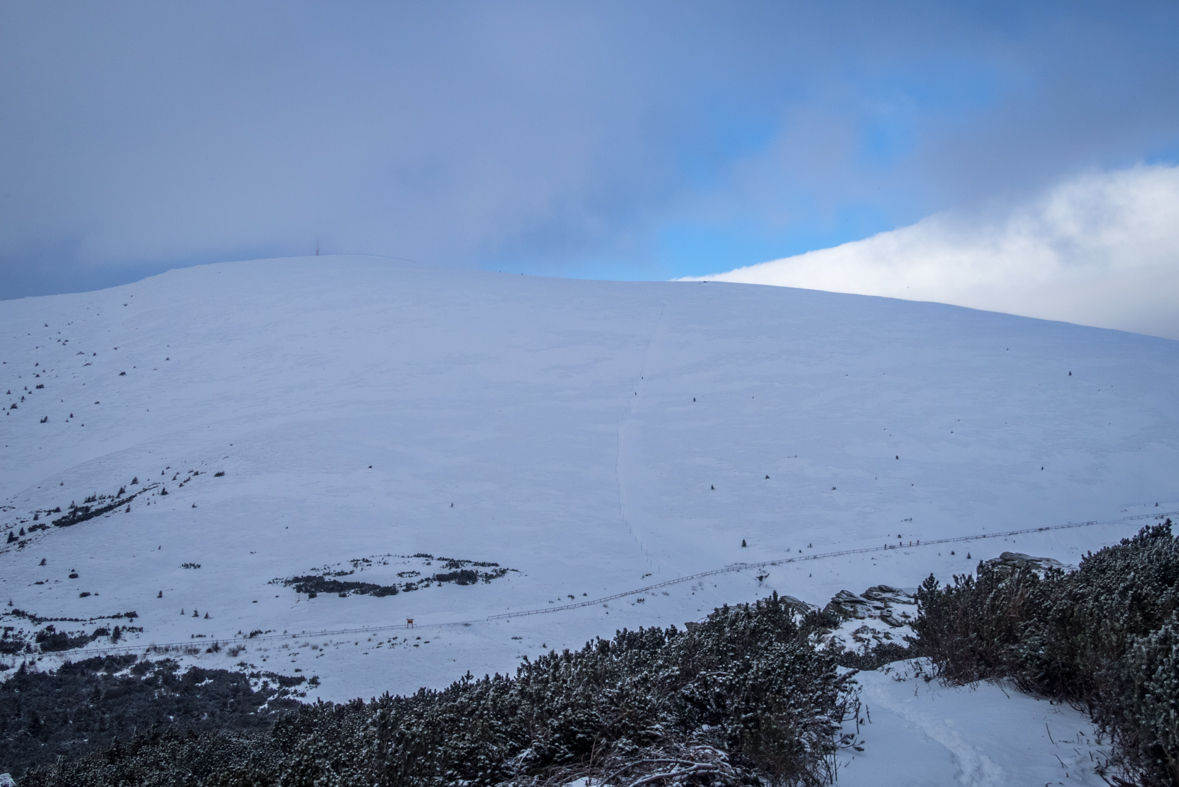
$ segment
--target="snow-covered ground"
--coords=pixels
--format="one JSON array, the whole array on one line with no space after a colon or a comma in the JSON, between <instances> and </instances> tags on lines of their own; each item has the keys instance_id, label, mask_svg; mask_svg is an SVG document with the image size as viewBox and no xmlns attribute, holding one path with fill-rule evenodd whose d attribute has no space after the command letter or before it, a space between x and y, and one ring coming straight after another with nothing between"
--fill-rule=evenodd
<instances>
[{"instance_id":1,"label":"snow-covered ground","mask_svg":"<svg viewBox=\"0 0 1179 787\"><path fill-rule=\"evenodd\" d=\"M33 629L11 610L88 622L54 624L72 632L126 621L97 618L135 610L133 645L205 642L263 631L241 651L185 657L213 667L245 663L321 677L312 695L335 700L444 685L464 673L511 672L519 658L630 627L677 624L776 590L821 606L840 589L915 585L931 572L944 580L1008 549L1076 563L1085 552L1132 534L1150 517L1179 508L1179 342L925 303L748 285L571 281L420 267L370 258L322 257L202 266L99 292L0 302L0 535L57 519L88 496L151 489L101 518L35 532L0 549L0 603L6 625ZM338 579L387 585L445 569L417 553L491 563L516 570L487 583L431 586L390 596L302 594L271 580L354 569L351 560L374 560ZM885 545L899 548L716 575L555 614L487 620L494 615L585 601L724 566ZM1093 520L1106 524L955 544L928 545L931 540ZM277 640L262 635L379 629Z\"/></svg>"},{"instance_id":2,"label":"snow-covered ground","mask_svg":"<svg viewBox=\"0 0 1179 787\"><path fill-rule=\"evenodd\" d=\"M862 752L850 750L839 756L838 784L842 787L943 787L947 785L976 785L980 787L1007 787L1011 785L1083 785L1097 787L1107 784L1094 770L1109 757L1109 742L1080 711L1023 694L1011 687L988 682L964 687L948 687L924 679L928 666L918 661L896 663L875 672L859 672L865 723L858 728ZM856 732L855 723L848 723L847 732Z\"/></svg>"}]
</instances>

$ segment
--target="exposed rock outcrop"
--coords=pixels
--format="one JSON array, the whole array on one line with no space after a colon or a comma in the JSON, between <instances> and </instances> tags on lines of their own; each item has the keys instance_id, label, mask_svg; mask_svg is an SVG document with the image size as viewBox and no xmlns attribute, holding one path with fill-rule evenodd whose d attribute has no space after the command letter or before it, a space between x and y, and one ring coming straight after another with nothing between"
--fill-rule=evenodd
<instances>
[{"instance_id":1,"label":"exposed rock outcrop","mask_svg":"<svg viewBox=\"0 0 1179 787\"><path fill-rule=\"evenodd\" d=\"M1009 574L1022 569L1030 569L1042 578L1048 570L1053 569L1067 571L1073 568L1054 559L1043 557L1037 557L1021 553L1009 552L1003 552L999 557L983 562L994 567L996 571L1002 574Z\"/></svg>"},{"instance_id":2,"label":"exposed rock outcrop","mask_svg":"<svg viewBox=\"0 0 1179 787\"><path fill-rule=\"evenodd\" d=\"M914 615L906 610L894 613L893 606L914 606L916 590L912 588L901 588L885 585L877 585L866 590L861 596L842 589L824 608L824 612L836 615L844 619L858 619L877 618L894 627L905 626Z\"/></svg>"}]
</instances>

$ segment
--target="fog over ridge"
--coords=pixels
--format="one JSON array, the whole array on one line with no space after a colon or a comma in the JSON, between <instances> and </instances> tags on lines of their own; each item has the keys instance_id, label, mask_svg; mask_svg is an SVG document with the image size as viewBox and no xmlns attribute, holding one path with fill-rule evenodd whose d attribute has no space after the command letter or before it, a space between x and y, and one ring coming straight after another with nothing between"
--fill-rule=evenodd
<instances>
[{"instance_id":1,"label":"fog over ridge","mask_svg":"<svg viewBox=\"0 0 1179 787\"><path fill-rule=\"evenodd\" d=\"M953 211L935 214L912 225L841 245L700 278L708 280L787 286L939 302L1179 339L1179 313L1174 304L1179 288L1179 166L1141 165L1121 170L1085 173L1015 207L971 214Z\"/></svg>"}]
</instances>

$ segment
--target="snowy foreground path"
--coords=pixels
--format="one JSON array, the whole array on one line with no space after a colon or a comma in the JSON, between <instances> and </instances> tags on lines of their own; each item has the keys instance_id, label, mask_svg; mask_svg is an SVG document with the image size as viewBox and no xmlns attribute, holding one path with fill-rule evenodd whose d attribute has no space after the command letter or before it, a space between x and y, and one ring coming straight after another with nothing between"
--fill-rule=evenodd
<instances>
[{"instance_id":1,"label":"snowy foreground path","mask_svg":"<svg viewBox=\"0 0 1179 787\"><path fill-rule=\"evenodd\" d=\"M858 673L857 679L863 688L862 699L872 722L859 727L865 751L840 755L839 787L1010 787L1014 785L1083 785L1095 787L1106 784L1093 770L1108 754L1108 746L1102 746L1091 722L1077 710L1022 694L1011 687L987 682L965 687L945 687L936 681L926 682L916 662L899 662L879 671Z\"/></svg>"}]
</instances>

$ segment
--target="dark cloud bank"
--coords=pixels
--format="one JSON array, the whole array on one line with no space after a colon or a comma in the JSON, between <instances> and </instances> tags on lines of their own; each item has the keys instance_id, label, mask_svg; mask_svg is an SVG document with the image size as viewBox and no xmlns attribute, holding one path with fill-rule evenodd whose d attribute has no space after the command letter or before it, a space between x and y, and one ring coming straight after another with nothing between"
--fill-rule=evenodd
<instances>
[{"instance_id":1,"label":"dark cloud bank","mask_svg":"<svg viewBox=\"0 0 1179 787\"><path fill-rule=\"evenodd\" d=\"M18 1L0 6L0 298L96 288L182 265L238 258L313 253L317 239L325 251L382 254L435 263L551 273L657 278L720 270L872 234L951 207L985 210L1089 169L1175 159L1179 149L1179 7L1172 4L994 4L572 3L376 4L244 3L54 5ZM697 270L668 250L667 233L682 226L708 228L720 237L716 262ZM726 258L726 239L756 238L772 255Z\"/></svg>"}]
</instances>

